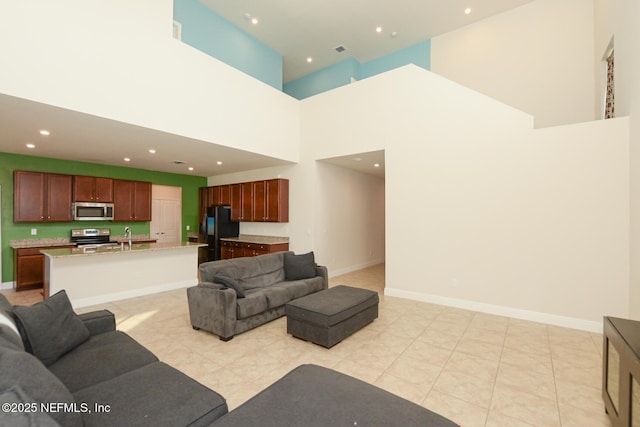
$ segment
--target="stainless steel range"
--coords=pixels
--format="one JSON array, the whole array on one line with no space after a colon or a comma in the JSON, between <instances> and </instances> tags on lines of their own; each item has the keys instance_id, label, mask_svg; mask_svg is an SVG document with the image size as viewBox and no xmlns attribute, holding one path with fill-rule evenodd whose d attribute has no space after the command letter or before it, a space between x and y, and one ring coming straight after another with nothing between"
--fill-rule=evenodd
<instances>
[{"instance_id":1,"label":"stainless steel range","mask_svg":"<svg viewBox=\"0 0 640 427\"><path fill-rule=\"evenodd\" d=\"M119 243L110 241L110 229L76 229L71 231L70 243L76 243L79 248L88 249L109 246L115 246Z\"/></svg>"}]
</instances>

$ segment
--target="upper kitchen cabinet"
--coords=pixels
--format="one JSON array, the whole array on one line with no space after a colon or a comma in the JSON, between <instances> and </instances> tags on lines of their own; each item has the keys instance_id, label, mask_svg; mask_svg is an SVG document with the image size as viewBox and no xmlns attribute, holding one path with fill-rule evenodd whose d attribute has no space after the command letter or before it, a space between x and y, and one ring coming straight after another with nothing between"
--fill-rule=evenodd
<instances>
[{"instance_id":1,"label":"upper kitchen cabinet","mask_svg":"<svg viewBox=\"0 0 640 427\"><path fill-rule=\"evenodd\" d=\"M231 185L222 185L216 186L208 187L208 194L209 206L214 205L231 205Z\"/></svg>"},{"instance_id":2,"label":"upper kitchen cabinet","mask_svg":"<svg viewBox=\"0 0 640 427\"><path fill-rule=\"evenodd\" d=\"M230 184L231 208L231 221L253 221L253 183L249 182L246 183Z\"/></svg>"},{"instance_id":3,"label":"upper kitchen cabinet","mask_svg":"<svg viewBox=\"0 0 640 427\"><path fill-rule=\"evenodd\" d=\"M289 200L289 181L286 179L270 179L272 180L258 181L253 182L253 221L264 222L288 222Z\"/></svg>"},{"instance_id":4,"label":"upper kitchen cabinet","mask_svg":"<svg viewBox=\"0 0 640 427\"><path fill-rule=\"evenodd\" d=\"M71 206L72 202L72 176L66 175L16 170L14 174L14 222L70 222L72 218Z\"/></svg>"},{"instance_id":5,"label":"upper kitchen cabinet","mask_svg":"<svg viewBox=\"0 0 640 427\"><path fill-rule=\"evenodd\" d=\"M147 182L120 180L113 180L114 221L151 221L151 192L152 184Z\"/></svg>"},{"instance_id":6,"label":"upper kitchen cabinet","mask_svg":"<svg viewBox=\"0 0 640 427\"><path fill-rule=\"evenodd\" d=\"M94 177L88 176L74 176L73 181L73 196L75 202L85 202L108 203L113 203L113 180L109 178Z\"/></svg>"}]
</instances>

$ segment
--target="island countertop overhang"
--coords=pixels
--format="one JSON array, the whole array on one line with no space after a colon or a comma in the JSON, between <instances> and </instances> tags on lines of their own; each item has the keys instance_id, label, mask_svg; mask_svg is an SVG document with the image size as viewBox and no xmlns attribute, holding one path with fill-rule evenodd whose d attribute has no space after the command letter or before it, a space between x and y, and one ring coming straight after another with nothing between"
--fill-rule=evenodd
<instances>
[{"instance_id":1,"label":"island countertop overhang","mask_svg":"<svg viewBox=\"0 0 640 427\"><path fill-rule=\"evenodd\" d=\"M58 248L44 249L40 251L43 255L53 258L109 255L113 255L117 254L124 255L132 253L138 253L150 251L160 251L184 248L195 248L205 246L207 244L188 242L179 242L175 243L134 243L129 249L128 244L90 248L90 249L80 247L76 248Z\"/></svg>"}]
</instances>

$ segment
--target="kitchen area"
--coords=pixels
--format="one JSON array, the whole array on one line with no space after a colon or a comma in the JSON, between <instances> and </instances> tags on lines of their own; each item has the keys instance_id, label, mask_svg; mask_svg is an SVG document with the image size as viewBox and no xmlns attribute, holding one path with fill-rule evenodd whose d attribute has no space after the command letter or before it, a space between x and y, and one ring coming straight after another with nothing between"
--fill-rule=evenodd
<instances>
[{"instance_id":1,"label":"kitchen area","mask_svg":"<svg viewBox=\"0 0 640 427\"><path fill-rule=\"evenodd\" d=\"M14 175L13 223L33 226L33 238L13 239L9 241L13 254L15 291L41 288L44 298L65 288L75 307L91 305L194 285L197 281L197 264L208 261L258 255L290 249L288 237L243 235L239 231L240 222L288 222L288 179L277 179L198 188L198 225L187 231L184 241L162 243L148 233L152 216L151 182L15 170ZM72 225L66 237L35 237L38 223L54 223Z\"/></svg>"}]
</instances>

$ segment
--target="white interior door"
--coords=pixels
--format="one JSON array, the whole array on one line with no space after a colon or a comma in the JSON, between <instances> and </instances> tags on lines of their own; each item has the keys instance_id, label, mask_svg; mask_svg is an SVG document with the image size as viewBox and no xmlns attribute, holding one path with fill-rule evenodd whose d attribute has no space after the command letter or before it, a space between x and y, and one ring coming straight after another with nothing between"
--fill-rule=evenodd
<instances>
[{"instance_id":1,"label":"white interior door","mask_svg":"<svg viewBox=\"0 0 640 427\"><path fill-rule=\"evenodd\" d=\"M158 243L162 243L171 242L171 243L180 242L182 238L181 233L182 216L181 197L181 187L176 187L158 186L154 185L152 195L152 220L150 223L150 234L152 239L156 239Z\"/></svg>"}]
</instances>

